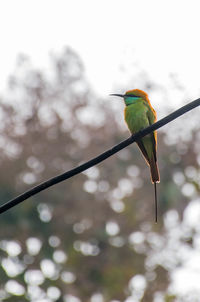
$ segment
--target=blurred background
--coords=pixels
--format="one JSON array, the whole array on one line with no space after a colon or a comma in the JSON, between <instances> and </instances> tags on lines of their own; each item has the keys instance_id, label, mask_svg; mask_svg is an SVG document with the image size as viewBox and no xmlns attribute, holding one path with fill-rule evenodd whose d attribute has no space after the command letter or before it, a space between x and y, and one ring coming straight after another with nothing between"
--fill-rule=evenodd
<instances>
[{"instance_id":1,"label":"blurred background","mask_svg":"<svg viewBox=\"0 0 200 302\"><path fill-rule=\"evenodd\" d=\"M112 1L71 1L7 1L0 4L1 55L0 60L0 162L1 204L45 180L70 169L96 156L129 136L123 117L123 101L108 97L108 93L124 93L127 89L140 88L147 92L159 119L176 109L200 96L199 75L200 67L198 33L200 24L198 1ZM162 183L158 184L159 206L159 223L154 224L154 196L148 168L136 146L132 145L98 165L73 178L42 192L3 214L0 218L0 301L63 302L144 302L199 301L200 291L200 138L199 109L197 108L158 130L158 159Z\"/></svg>"}]
</instances>

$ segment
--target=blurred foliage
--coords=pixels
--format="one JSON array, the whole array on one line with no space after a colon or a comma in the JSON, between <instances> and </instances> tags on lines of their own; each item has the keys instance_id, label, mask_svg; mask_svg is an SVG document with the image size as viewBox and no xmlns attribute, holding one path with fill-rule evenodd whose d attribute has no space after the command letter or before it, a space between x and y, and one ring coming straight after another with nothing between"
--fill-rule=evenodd
<instances>
[{"instance_id":1,"label":"blurred foliage","mask_svg":"<svg viewBox=\"0 0 200 302\"><path fill-rule=\"evenodd\" d=\"M0 216L0 255L1 259L0 276L1 283L0 296L1 301L68 302L89 301L93 302L114 301L152 301L156 297L160 297L161 301L174 301L174 292L170 292L171 272L182 265L185 257L181 258L180 247L192 249L194 233L198 234L199 230L181 221L183 212L189 200L199 195L200 163L199 151L200 145L198 114L194 110L192 120L189 114L165 127L165 130L159 131L159 161L161 180L159 187L159 223L154 225L154 197L148 168L135 145L129 147L97 166L69 180L55 186L33 197ZM1 201L5 202L40 182L72 168L97 155L126 138L129 134L122 123L123 112L117 113L108 100L102 100L95 95L85 77L83 65L78 56L68 47L63 53L51 55L51 71L48 75L33 68L28 58L22 54L19 58L15 73L9 80L7 95L1 98L0 109L1 124L0 129ZM150 87L146 78L143 86Z\"/></svg>"}]
</instances>

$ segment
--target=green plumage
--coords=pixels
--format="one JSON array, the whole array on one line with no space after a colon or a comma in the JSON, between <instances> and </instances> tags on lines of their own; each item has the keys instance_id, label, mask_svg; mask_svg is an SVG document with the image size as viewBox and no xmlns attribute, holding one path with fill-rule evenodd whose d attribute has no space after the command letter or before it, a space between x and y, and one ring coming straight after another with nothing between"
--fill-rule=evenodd
<instances>
[{"instance_id":1,"label":"green plumage","mask_svg":"<svg viewBox=\"0 0 200 302\"><path fill-rule=\"evenodd\" d=\"M126 106L125 111L125 120L131 133L133 134L145 128L154 123L156 119L156 115L155 113L146 101L145 101L140 98L134 100L133 103ZM145 157L145 158L149 165L149 162L150 158L155 155L155 147L156 139L155 134L150 134L141 139L142 144L143 144L149 159L149 160ZM143 150L143 154L144 156L144 152Z\"/></svg>"}]
</instances>

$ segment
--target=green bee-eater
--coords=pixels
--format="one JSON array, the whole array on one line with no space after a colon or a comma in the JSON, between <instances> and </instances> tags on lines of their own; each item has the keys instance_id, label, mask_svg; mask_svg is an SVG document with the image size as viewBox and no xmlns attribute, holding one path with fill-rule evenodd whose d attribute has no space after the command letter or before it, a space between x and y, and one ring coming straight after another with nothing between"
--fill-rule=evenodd
<instances>
[{"instance_id":1,"label":"green bee-eater","mask_svg":"<svg viewBox=\"0 0 200 302\"><path fill-rule=\"evenodd\" d=\"M156 112L152 107L149 100L147 93L144 92L144 91L137 89L127 91L124 95L118 94L111 94L111 95L120 97L124 98L125 106L125 120L130 131L132 135L133 134L153 124L156 120ZM154 131L136 142L141 151L147 163L150 167L151 175L151 179L155 189L155 219L157 223L157 200L156 183L160 181L159 173L158 169L156 152L157 148L157 136L156 131Z\"/></svg>"}]
</instances>

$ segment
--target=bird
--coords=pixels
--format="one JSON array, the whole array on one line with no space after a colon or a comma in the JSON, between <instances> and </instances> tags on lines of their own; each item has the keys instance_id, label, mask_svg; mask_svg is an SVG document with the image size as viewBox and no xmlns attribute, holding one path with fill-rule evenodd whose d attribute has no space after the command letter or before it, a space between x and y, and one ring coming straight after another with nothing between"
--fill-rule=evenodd
<instances>
[{"instance_id":1,"label":"bird","mask_svg":"<svg viewBox=\"0 0 200 302\"><path fill-rule=\"evenodd\" d=\"M129 90L124 94L110 94L111 96L115 96L123 98L125 104L124 115L125 121L132 135L151 125L156 122L157 118L156 112L151 105L149 98L147 93L142 90L138 89L132 89L134 90ZM157 160L157 134L155 130L149 134L138 140L136 142L143 155L146 162L149 166L151 175L151 180L154 185L155 203L155 222L157 223L158 216L157 211L157 191L156 184L160 182L160 178Z\"/></svg>"}]
</instances>

